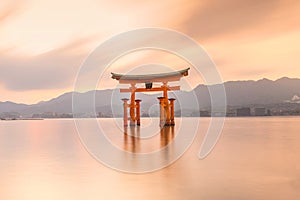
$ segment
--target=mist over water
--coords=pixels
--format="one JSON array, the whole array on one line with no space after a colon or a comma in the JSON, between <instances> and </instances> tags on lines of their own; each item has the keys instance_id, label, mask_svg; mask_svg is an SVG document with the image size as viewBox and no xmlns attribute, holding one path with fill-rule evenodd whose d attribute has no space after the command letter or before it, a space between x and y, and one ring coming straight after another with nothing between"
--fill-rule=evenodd
<instances>
[{"instance_id":1,"label":"mist over water","mask_svg":"<svg viewBox=\"0 0 300 200\"><path fill-rule=\"evenodd\" d=\"M252 117L250 118L227 118L221 137L216 146L209 156L203 160L199 160L198 156L201 144L210 122L210 118L201 118L199 131L195 140L192 145L178 161L168 167L156 172L137 175L124 173L113 170L101 164L88 153L81 143L77 134L73 120L64 119L33 121L0 121L0 199L32 200L49 199L145 199L242 199L297 199L300 195L300 117ZM106 135L117 147L133 153L143 153L159 149L171 143L176 134L176 128L169 127L159 132L150 138L139 139L136 135L143 135L142 129L128 127L127 135L119 134L120 129L113 131L114 119L98 119L110 128ZM188 123L195 123L196 118L189 118ZM143 118L141 123L148 124L148 119ZM84 118L88 126L89 120ZM161 159L169 159L167 155Z\"/></svg>"}]
</instances>

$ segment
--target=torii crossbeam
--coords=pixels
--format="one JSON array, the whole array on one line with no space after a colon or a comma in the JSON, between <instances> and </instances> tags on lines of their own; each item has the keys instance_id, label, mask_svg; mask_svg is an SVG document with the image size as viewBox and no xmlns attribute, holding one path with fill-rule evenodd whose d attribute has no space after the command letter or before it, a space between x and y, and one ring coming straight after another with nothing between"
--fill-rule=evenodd
<instances>
[{"instance_id":1,"label":"torii crossbeam","mask_svg":"<svg viewBox=\"0 0 300 200\"><path fill-rule=\"evenodd\" d=\"M180 90L180 86L168 86L168 82L179 81L183 77L188 75L188 70L191 68L186 68L186 69L178 71L173 72L156 74L134 75L127 75L112 73L112 78L118 80L120 84L130 84L129 88L120 89L120 92L131 92L130 103L127 103L129 99L123 98L124 114L124 126L128 126L128 121L127 110L129 107L130 111L130 125L140 125L140 104L141 100L135 98L135 92L152 92L163 91L163 96L158 98L160 106L160 126L175 126L174 115L174 104L175 98L168 98L168 91L173 90ZM135 85L139 83L145 83L145 88L137 88ZM162 83L161 87L152 87L154 82Z\"/></svg>"}]
</instances>

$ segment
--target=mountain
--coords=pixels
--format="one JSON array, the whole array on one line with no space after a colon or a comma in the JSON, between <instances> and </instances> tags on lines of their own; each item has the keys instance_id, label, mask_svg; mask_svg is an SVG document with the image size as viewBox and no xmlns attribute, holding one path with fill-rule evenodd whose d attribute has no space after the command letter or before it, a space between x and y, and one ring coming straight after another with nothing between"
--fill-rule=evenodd
<instances>
[{"instance_id":1,"label":"mountain","mask_svg":"<svg viewBox=\"0 0 300 200\"><path fill-rule=\"evenodd\" d=\"M267 104L282 103L286 101L291 100L294 95L298 95L299 97L300 91L300 79L292 79L284 77L275 81L272 81L267 79L263 79L256 81L241 81L229 82L225 83L228 105L239 105L260 104Z\"/></svg>"},{"instance_id":2,"label":"mountain","mask_svg":"<svg viewBox=\"0 0 300 200\"><path fill-rule=\"evenodd\" d=\"M0 113L7 112L16 112L21 111L27 108L28 106L29 108L29 105L23 104L19 104L12 102L7 101L5 102L0 102Z\"/></svg>"},{"instance_id":3,"label":"mountain","mask_svg":"<svg viewBox=\"0 0 300 200\"><path fill-rule=\"evenodd\" d=\"M275 81L264 79L256 81L230 81L224 83L227 99L227 105L232 106L263 105L299 102L300 92L300 79L283 77ZM48 101L43 101L36 104L29 105L10 102L0 102L0 114L16 112L24 116L30 117L36 113L56 112L57 113L72 113L72 98L73 92L69 92ZM93 109L92 102L89 103L88 100L95 95L95 104L96 112L110 113L113 112L118 115L122 115L122 103L121 98L129 97L129 93L120 93L118 89L108 89L104 90L91 91L84 93L74 93L80 99L79 110L83 113L92 113ZM206 109L210 107L210 97L208 87L212 88L216 85L205 86L207 85L200 84L190 92L182 91L170 92L169 96L177 99L175 106L176 106L176 110L185 110L196 111L202 109ZM158 104L157 97L161 95L157 93L151 94L137 93L136 98L142 99L141 110L146 112L149 110L155 112L158 110Z\"/></svg>"}]
</instances>

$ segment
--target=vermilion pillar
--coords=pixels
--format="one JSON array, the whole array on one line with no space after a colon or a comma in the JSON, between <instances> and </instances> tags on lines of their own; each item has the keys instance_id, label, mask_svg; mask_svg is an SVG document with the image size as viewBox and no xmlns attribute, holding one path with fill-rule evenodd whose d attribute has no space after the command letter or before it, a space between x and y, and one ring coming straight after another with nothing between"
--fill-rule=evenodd
<instances>
[{"instance_id":1,"label":"vermilion pillar","mask_svg":"<svg viewBox=\"0 0 300 200\"><path fill-rule=\"evenodd\" d=\"M177 99L173 98L171 98L169 99L170 105L170 122L171 120L170 125L173 126L175 125L175 120L174 105L174 101Z\"/></svg>"},{"instance_id":2,"label":"vermilion pillar","mask_svg":"<svg viewBox=\"0 0 300 200\"><path fill-rule=\"evenodd\" d=\"M159 102L160 106L160 126L164 126L165 124L165 111L164 106L165 108L164 102L165 98L163 97L158 97Z\"/></svg>"},{"instance_id":3,"label":"vermilion pillar","mask_svg":"<svg viewBox=\"0 0 300 200\"><path fill-rule=\"evenodd\" d=\"M140 104L141 100L137 99L136 101L135 99L136 105L136 116L137 126L140 126Z\"/></svg>"},{"instance_id":4,"label":"vermilion pillar","mask_svg":"<svg viewBox=\"0 0 300 200\"><path fill-rule=\"evenodd\" d=\"M131 88L131 92L130 105L130 125L133 126L135 125L135 89L136 89L134 84L132 84L130 90Z\"/></svg>"},{"instance_id":5,"label":"vermilion pillar","mask_svg":"<svg viewBox=\"0 0 300 200\"><path fill-rule=\"evenodd\" d=\"M169 105L168 98L168 87L167 82L163 82L163 87L162 85L163 90L164 104L164 108L165 120L164 118L165 122L165 125L169 126L171 124L170 115Z\"/></svg>"},{"instance_id":6,"label":"vermilion pillar","mask_svg":"<svg viewBox=\"0 0 300 200\"><path fill-rule=\"evenodd\" d=\"M123 113L124 126L128 126L128 113L127 115L128 109L127 111L128 107L128 100L130 99L124 98L122 99L123 103L124 115Z\"/></svg>"}]
</instances>

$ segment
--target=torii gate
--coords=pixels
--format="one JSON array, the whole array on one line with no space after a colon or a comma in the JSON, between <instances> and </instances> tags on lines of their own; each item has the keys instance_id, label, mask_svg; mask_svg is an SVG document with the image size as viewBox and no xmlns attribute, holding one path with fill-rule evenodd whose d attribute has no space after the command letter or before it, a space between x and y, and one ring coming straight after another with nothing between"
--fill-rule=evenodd
<instances>
[{"instance_id":1,"label":"torii gate","mask_svg":"<svg viewBox=\"0 0 300 200\"><path fill-rule=\"evenodd\" d=\"M174 104L175 98L168 98L168 91L173 90L180 90L180 86L168 86L168 82L179 81L183 76L187 76L190 68L186 68L186 69L178 71L167 73L154 74L136 75L127 75L112 73L112 78L118 80L120 84L130 84L131 87L124 89L120 89L120 92L131 92L130 103L127 103L129 99L125 98L123 99L124 115L123 117L124 121L124 126L128 126L128 118L127 109L130 108L130 125L134 126L135 125L140 125L140 104L141 100L135 98L135 92L150 92L163 91L163 97L158 97L159 102L160 106L160 126L175 126L174 115ZM158 82L162 83L161 87L152 87L153 82ZM145 88L137 88L135 85L139 83L145 83Z\"/></svg>"}]
</instances>

